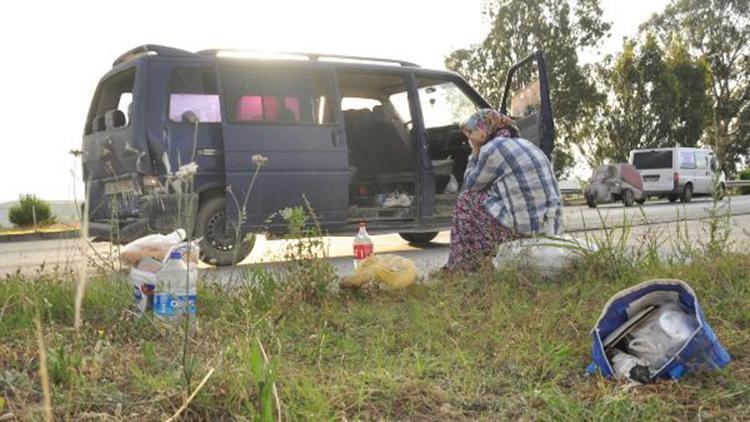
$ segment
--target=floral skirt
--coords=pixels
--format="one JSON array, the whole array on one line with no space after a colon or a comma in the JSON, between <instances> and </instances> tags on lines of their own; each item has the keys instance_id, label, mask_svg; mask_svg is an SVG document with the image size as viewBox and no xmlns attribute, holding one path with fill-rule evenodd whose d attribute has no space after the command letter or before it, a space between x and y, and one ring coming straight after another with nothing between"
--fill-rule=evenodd
<instances>
[{"instance_id":1,"label":"floral skirt","mask_svg":"<svg viewBox=\"0 0 750 422\"><path fill-rule=\"evenodd\" d=\"M483 192L463 191L459 196L453 208L451 235L450 239L451 249L448 262L444 269L450 272L469 272L476 271L483 263L487 262L496 252L497 246L501 243L515 239L512 230L500 224L495 217L488 213L483 205L489 194Z\"/></svg>"}]
</instances>

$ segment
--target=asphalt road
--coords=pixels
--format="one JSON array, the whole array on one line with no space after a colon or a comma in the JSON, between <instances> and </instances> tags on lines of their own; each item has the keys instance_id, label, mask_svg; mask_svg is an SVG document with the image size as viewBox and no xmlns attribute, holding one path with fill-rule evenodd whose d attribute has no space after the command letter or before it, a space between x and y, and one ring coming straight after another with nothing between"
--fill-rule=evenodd
<instances>
[{"instance_id":1,"label":"asphalt road","mask_svg":"<svg viewBox=\"0 0 750 422\"><path fill-rule=\"evenodd\" d=\"M601 205L597 210L578 206L566 208L564 216L566 230L573 234L585 231L595 235L600 228L620 225L624 222L640 227L633 230L631 236L636 243L640 232L656 229L668 231L676 229L675 221L696 220L688 224L694 237L700 236L700 224L697 220L710 216L713 203L708 199L697 199L689 204L671 204L667 202L649 202L639 207L625 208L620 204ZM0 276L20 271L27 274L51 269L68 270L78 267L81 259L79 238L58 240L33 241L10 243L0 243ZM416 247L408 244L395 234L373 236L376 253L397 253L416 261L421 272L425 273L443 265L448 257L449 232L442 232L432 243L424 247ZM218 269L203 265L202 271L205 276L227 280L241 274L249 265L265 263L270 265L282 259L287 242L280 240L266 240L260 236L253 251L238 267ZM750 195L723 201L719 208L719 214L732 214L733 234L739 239L750 238L747 229L750 225ZM352 237L326 237L328 256L341 275L352 272L351 248ZM107 256L112 250L110 243L94 243L86 247L90 262L101 262L100 256Z\"/></svg>"}]
</instances>

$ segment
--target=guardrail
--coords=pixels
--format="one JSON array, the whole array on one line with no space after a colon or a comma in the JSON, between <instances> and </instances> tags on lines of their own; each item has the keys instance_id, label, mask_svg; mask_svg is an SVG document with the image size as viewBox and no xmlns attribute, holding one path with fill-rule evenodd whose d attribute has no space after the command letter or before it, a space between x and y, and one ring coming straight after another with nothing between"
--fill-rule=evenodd
<instances>
[{"instance_id":1,"label":"guardrail","mask_svg":"<svg viewBox=\"0 0 750 422\"><path fill-rule=\"evenodd\" d=\"M582 194L582 192L583 192L581 188L560 188L560 190L561 194L566 195L571 195Z\"/></svg>"},{"instance_id":2,"label":"guardrail","mask_svg":"<svg viewBox=\"0 0 750 422\"><path fill-rule=\"evenodd\" d=\"M750 187L750 180L727 180L725 183L726 187L729 188L746 187Z\"/></svg>"},{"instance_id":3,"label":"guardrail","mask_svg":"<svg viewBox=\"0 0 750 422\"><path fill-rule=\"evenodd\" d=\"M580 195L583 193L582 188L578 187L571 186L571 183L566 181L566 182L561 183L560 190L562 195ZM725 180L725 186L729 189L745 187L750 187L750 180Z\"/></svg>"},{"instance_id":4,"label":"guardrail","mask_svg":"<svg viewBox=\"0 0 750 422\"><path fill-rule=\"evenodd\" d=\"M566 195L571 195L582 194L582 190L581 183L577 180L560 180L558 184L559 184L559 188L561 192L561 194Z\"/></svg>"}]
</instances>

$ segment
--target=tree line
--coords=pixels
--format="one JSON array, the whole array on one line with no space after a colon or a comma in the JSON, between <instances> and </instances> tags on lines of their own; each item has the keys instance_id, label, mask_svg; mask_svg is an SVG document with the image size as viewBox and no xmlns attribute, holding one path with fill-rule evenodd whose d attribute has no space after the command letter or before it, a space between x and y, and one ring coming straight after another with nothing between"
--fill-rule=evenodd
<instances>
[{"instance_id":1,"label":"tree line","mask_svg":"<svg viewBox=\"0 0 750 422\"><path fill-rule=\"evenodd\" d=\"M545 52L556 129L555 167L560 174L571 170L576 155L584 157L589 165L626 160L630 149L699 145L713 147L725 172L733 176L750 154L750 0L674 0L662 11L641 24L639 30L624 40L620 52L604 57L600 62L583 64L579 56L583 50L596 50L604 38L610 36L611 24L603 20L599 0L501 0L487 11L491 26L489 33L480 44L454 51L446 57L446 66L467 78L491 103L500 105L505 70L534 50L541 49ZM531 81L535 76L530 73L520 76L519 86Z\"/></svg>"}]
</instances>

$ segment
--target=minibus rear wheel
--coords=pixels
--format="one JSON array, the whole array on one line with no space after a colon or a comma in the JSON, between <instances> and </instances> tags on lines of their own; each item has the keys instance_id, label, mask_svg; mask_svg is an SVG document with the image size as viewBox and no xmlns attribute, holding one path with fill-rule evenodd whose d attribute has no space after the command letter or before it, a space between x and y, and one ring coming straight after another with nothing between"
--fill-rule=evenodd
<instances>
[{"instance_id":1,"label":"minibus rear wheel","mask_svg":"<svg viewBox=\"0 0 750 422\"><path fill-rule=\"evenodd\" d=\"M211 197L200 205L196 221L196 237L201 237L200 248L200 257L203 262L218 266L230 266L240 262L246 258L252 250L255 242L255 237L240 236L239 243L236 236L225 231L225 197Z\"/></svg>"}]
</instances>

